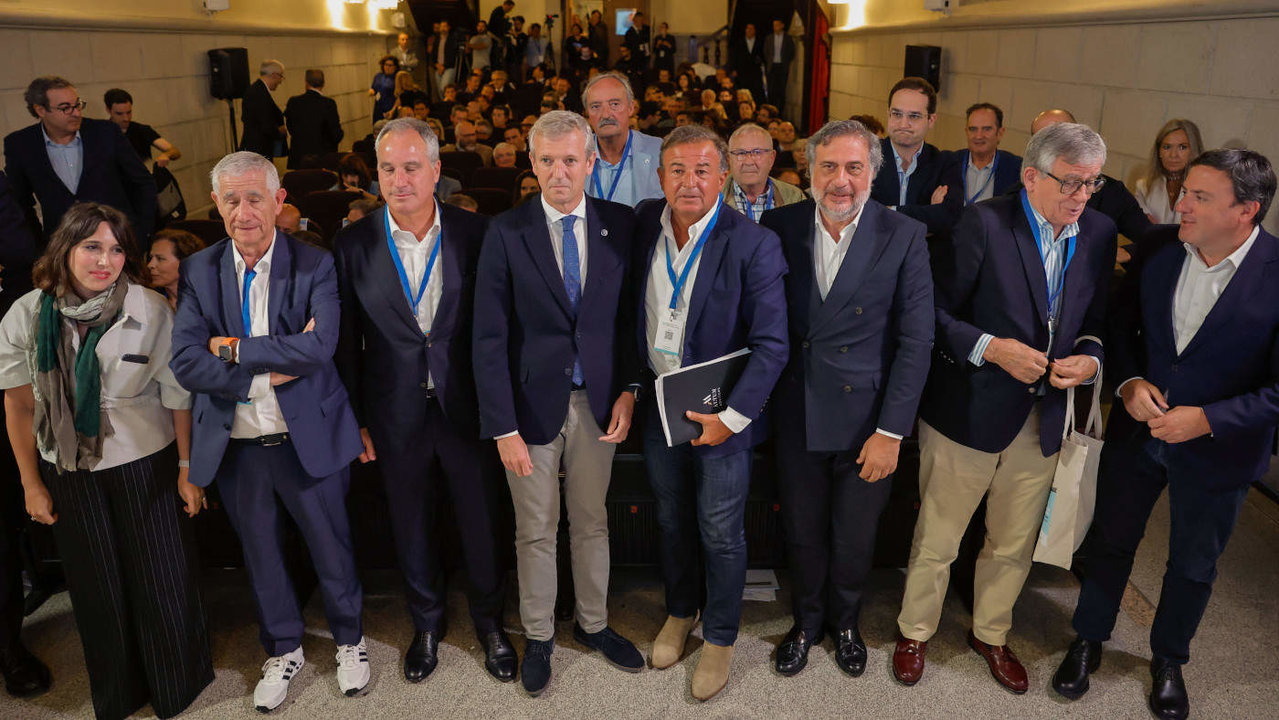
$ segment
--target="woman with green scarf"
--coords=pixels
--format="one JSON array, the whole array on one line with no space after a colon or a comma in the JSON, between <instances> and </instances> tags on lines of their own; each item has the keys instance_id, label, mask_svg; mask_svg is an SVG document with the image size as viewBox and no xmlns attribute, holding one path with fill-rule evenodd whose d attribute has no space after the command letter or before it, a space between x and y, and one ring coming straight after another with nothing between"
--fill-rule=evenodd
<instances>
[{"instance_id":1,"label":"woman with green scarf","mask_svg":"<svg viewBox=\"0 0 1279 720\"><path fill-rule=\"evenodd\" d=\"M94 203L80 203L68 210L33 270L34 290L18 299L0 322L0 372L9 436L20 471L28 513L34 521L51 526L62 562L85 656L96 717L103 720L127 717L149 702L161 719L182 712L214 678L190 535L179 508L193 517L205 504L202 490L186 481L191 422L190 395L177 384L169 368L172 312L162 297L149 290L128 222L120 211Z\"/></svg>"}]
</instances>

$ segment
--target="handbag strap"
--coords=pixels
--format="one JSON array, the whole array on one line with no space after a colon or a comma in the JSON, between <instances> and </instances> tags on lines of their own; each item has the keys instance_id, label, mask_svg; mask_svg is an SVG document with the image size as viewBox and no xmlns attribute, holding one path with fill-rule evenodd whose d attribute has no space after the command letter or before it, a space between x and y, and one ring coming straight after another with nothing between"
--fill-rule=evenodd
<instances>
[{"instance_id":1,"label":"handbag strap","mask_svg":"<svg viewBox=\"0 0 1279 720\"><path fill-rule=\"evenodd\" d=\"M1090 437L1101 439L1101 418L1100 399L1102 391L1102 371L1099 366L1093 386L1091 404L1084 429L1084 434ZM1069 437L1075 428L1075 395L1076 387L1067 388L1066 411L1066 416L1063 428L1063 440Z\"/></svg>"}]
</instances>

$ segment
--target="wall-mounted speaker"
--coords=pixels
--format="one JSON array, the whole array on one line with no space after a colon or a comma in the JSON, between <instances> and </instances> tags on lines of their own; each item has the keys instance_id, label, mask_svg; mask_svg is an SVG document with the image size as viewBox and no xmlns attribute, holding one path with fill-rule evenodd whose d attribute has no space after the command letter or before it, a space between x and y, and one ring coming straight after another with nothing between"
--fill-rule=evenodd
<instances>
[{"instance_id":1,"label":"wall-mounted speaker","mask_svg":"<svg viewBox=\"0 0 1279 720\"><path fill-rule=\"evenodd\" d=\"M906 45L905 50L904 77L920 77L926 79L934 88L937 92L941 92L940 83L940 70L941 48L937 46L926 46Z\"/></svg>"},{"instance_id":2,"label":"wall-mounted speaker","mask_svg":"<svg viewBox=\"0 0 1279 720\"><path fill-rule=\"evenodd\" d=\"M220 99L242 98L247 90L249 83L248 57L246 48L219 48L208 51L210 71L210 92L213 97Z\"/></svg>"}]
</instances>

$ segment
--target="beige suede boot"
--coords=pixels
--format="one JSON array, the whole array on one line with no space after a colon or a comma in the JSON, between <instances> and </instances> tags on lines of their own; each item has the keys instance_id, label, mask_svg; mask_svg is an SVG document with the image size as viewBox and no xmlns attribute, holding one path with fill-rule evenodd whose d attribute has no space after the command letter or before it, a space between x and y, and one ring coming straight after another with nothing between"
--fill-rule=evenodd
<instances>
[{"instance_id":1,"label":"beige suede boot","mask_svg":"<svg viewBox=\"0 0 1279 720\"><path fill-rule=\"evenodd\" d=\"M696 623L696 616L688 618L679 618L668 616L662 628L655 639L651 656L651 664L653 668L658 670L665 669L680 661L683 655L687 637Z\"/></svg>"},{"instance_id":2,"label":"beige suede boot","mask_svg":"<svg viewBox=\"0 0 1279 720\"><path fill-rule=\"evenodd\" d=\"M693 697L700 701L707 701L719 693L727 685L734 646L719 646L705 641L702 651L702 655L692 676L691 691Z\"/></svg>"}]
</instances>

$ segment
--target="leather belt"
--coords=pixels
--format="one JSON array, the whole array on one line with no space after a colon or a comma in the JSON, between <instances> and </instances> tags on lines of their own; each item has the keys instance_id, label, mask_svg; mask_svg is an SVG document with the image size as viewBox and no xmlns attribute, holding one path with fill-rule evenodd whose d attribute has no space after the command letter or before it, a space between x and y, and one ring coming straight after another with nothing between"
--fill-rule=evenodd
<instances>
[{"instance_id":1,"label":"leather belt","mask_svg":"<svg viewBox=\"0 0 1279 720\"><path fill-rule=\"evenodd\" d=\"M277 446L290 441L290 434L287 432L259 436L252 438L231 438L231 442L268 447Z\"/></svg>"}]
</instances>

